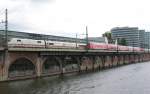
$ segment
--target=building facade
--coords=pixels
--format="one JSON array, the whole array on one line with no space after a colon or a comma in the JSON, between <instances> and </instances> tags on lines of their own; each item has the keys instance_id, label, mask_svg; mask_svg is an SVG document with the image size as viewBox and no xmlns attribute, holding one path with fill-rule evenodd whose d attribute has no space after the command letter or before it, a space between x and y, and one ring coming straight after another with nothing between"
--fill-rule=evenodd
<instances>
[{"instance_id":1,"label":"building facade","mask_svg":"<svg viewBox=\"0 0 150 94\"><path fill-rule=\"evenodd\" d=\"M143 37L145 37L144 33L145 35L145 30L139 30L138 27L114 27L116 28L112 28L111 31L113 40L115 40L119 38L120 40L120 38L124 38L126 41L128 46L139 47L140 47L144 48L145 44L144 43L145 38Z\"/></svg>"},{"instance_id":2,"label":"building facade","mask_svg":"<svg viewBox=\"0 0 150 94\"><path fill-rule=\"evenodd\" d=\"M145 47L146 48L150 48L150 32L145 32L144 36L145 38L145 43L144 41Z\"/></svg>"}]
</instances>

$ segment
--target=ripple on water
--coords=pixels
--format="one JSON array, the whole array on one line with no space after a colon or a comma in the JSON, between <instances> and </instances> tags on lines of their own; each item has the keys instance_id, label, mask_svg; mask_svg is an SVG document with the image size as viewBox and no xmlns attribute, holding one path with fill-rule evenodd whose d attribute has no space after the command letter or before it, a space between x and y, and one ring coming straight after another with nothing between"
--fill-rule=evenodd
<instances>
[{"instance_id":1,"label":"ripple on water","mask_svg":"<svg viewBox=\"0 0 150 94\"><path fill-rule=\"evenodd\" d=\"M0 94L149 94L150 92L150 83L149 85L150 79L150 63L136 63L138 64L134 64L106 70L98 72L92 73L83 74L79 75L75 75L71 76L56 78L50 77L38 79L30 80L19 81L11 82L0 83Z\"/></svg>"}]
</instances>

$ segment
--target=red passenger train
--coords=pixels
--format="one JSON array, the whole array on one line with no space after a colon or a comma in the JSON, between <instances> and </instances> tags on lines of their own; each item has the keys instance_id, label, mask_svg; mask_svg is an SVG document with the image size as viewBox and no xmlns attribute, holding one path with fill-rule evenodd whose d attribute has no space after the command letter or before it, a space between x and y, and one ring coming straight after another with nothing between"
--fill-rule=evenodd
<instances>
[{"instance_id":1,"label":"red passenger train","mask_svg":"<svg viewBox=\"0 0 150 94\"><path fill-rule=\"evenodd\" d=\"M145 50L143 48L137 47L125 46L113 44L97 43L92 42L88 43L88 47L87 45L88 49L92 49L95 50L93 49L97 50L95 49L99 50L97 49L102 50L107 50L118 51L116 50L121 51L130 51L128 52L133 51L138 52L142 52Z\"/></svg>"}]
</instances>

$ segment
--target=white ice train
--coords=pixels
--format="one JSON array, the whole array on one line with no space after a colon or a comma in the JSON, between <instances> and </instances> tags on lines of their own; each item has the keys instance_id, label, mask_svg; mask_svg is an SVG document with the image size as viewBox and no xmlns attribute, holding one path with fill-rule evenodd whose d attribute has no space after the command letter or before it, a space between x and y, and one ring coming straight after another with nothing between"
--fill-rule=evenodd
<instances>
[{"instance_id":1,"label":"white ice train","mask_svg":"<svg viewBox=\"0 0 150 94\"><path fill-rule=\"evenodd\" d=\"M74 43L65 42L53 41L47 40L49 41L45 41L46 45L46 48L69 48L67 47L71 48L75 48L76 46L76 44Z\"/></svg>"},{"instance_id":2,"label":"white ice train","mask_svg":"<svg viewBox=\"0 0 150 94\"><path fill-rule=\"evenodd\" d=\"M86 44L82 43L76 43L78 44L71 42L64 42L58 41L44 40L37 40L29 39L15 38L11 38L8 43L8 46L11 47L27 48L77 48L84 49L84 48Z\"/></svg>"},{"instance_id":3,"label":"white ice train","mask_svg":"<svg viewBox=\"0 0 150 94\"><path fill-rule=\"evenodd\" d=\"M44 48L45 46L45 44L44 40L39 40L27 39L15 38L11 38L8 42L8 46L11 47L15 47L24 48L28 47L29 48Z\"/></svg>"}]
</instances>

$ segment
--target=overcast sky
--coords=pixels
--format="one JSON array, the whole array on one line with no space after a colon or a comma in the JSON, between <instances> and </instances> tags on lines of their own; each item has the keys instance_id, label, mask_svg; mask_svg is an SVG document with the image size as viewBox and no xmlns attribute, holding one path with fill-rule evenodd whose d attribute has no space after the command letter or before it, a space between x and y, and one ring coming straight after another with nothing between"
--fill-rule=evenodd
<instances>
[{"instance_id":1,"label":"overcast sky","mask_svg":"<svg viewBox=\"0 0 150 94\"><path fill-rule=\"evenodd\" d=\"M111 28L121 26L133 26L137 26L141 29L150 30L150 1L148 0L0 0L0 21L3 17L5 8L8 8L9 25L9 29L11 30L15 30L23 32L30 32L46 34L58 35L65 36L70 36L75 37L75 34L78 33L78 35L85 33L85 29L86 25L88 26L89 36L99 36L106 31L109 31ZM0 28L2 28L2 24L1 23Z\"/></svg>"}]
</instances>

